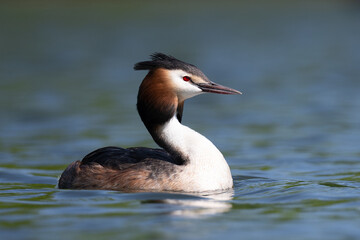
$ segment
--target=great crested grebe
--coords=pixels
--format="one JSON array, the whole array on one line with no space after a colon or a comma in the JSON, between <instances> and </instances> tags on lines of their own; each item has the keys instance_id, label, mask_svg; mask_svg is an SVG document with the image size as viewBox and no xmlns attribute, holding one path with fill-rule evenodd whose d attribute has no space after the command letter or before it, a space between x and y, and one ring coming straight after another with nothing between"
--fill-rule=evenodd
<instances>
[{"instance_id":1,"label":"great crested grebe","mask_svg":"<svg viewBox=\"0 0 360 240\"><path fill-rule=\"evenodd\" d=\"M137 100L137 109L141 119L154 140L162 149L156 149L141 147L124 148L114 147L105 147L94 151L85 156L82 160L71 163L62 174L59 180L58 187L62 189L91 189L157 191L170 191L199 192L229 189L233 187L233 181L229 167L221 152L216 148L212 142L197 132L181 124L184 100L206 92L222 94L242 94L238 91L212 82L196 66L186 63L175 58L161 53L154 53L150 61L140 62L134 65L134 70L150 70L140 85Z\"/></svg>"}]
</instances>

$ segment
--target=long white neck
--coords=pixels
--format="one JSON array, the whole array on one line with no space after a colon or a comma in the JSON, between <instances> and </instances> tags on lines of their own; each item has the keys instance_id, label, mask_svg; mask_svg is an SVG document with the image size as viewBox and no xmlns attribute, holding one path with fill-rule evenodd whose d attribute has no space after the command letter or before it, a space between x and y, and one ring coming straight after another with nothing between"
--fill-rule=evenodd
<instances>
[{"instance_id":1,"label":"long white neck","mask_svg":"<svg viewBox=\"0 0 360 240\"><path fill-rule=\"evenodd\" d=\"M182 125L175 116L161 126L157 131L161 139L176 152L188 160L186 164L182 166L184 171L181 175L185 178L181 180L187 183L190 191L194 190L197 191L209 191L233 188L233 181L229 167L221 152L218 150L212 142L202 135L186 126Z\"/></svg>"}]
</instances>

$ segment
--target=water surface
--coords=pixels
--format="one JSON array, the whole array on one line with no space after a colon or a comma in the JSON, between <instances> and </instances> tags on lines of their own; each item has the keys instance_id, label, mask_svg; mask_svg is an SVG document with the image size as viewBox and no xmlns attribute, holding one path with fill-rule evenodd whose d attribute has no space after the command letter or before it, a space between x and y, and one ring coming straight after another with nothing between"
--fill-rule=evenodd
<instances>
[{"instance_id":1,"label":"water surface","mask_svg":"<svg viewBox=\"0 0 360 240\"><path fill-rule=\"evenodd\" d=\"M153 3L138 2L134 3L69 3L33 1L20 4L10 2L2 3L0 14L0 234L5 239L117 239L217 239L221 238L264 239L358 239L360 235L360 146L360 66L360 9L357 1L315 1L295 4L282 1L225 3L207 2L172 4L163 2ZM137 89L145 73L132 71L133 64L146 59L155 51L165 52L196 65L213 81L241 90L244 94L240 96L203 95L186 102L183 122L212 140L224 154L231 168L235 183L234 190L223 193L194 195L174 193L127 193L112 191L88 191L60 190L56 188L57 178L69 163L102 146L115 145L124 147L137 146L156 147L137 115L135 105Z\"/></svg>"}]
</instances>

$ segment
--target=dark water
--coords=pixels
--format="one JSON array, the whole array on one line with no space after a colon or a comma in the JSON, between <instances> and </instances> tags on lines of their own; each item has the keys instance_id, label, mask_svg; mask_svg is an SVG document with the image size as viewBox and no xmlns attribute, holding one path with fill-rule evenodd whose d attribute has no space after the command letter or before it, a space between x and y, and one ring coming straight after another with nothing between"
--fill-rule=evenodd
<instances>
[{"instance_id":1,"label":"dark water","mask_svg":"<svg viewBox=\"0 0 360 240\"><path fill-rule=\"evenodd\" d=\"M299 3L283 1L259 2L198 2L194 3L140 2L133 3L115 2L65 2L25 1L18 4L8 1L0 4L0 232L3 239L226 239L360 239L360 233L360 32L360 6L357 1L311 1ZM202 96L189 100L185 106L184 123L200 132L213 141L224 154L231 167L235 182L235 190L219 194L195 195L163 193L126 193L110 191L77 191L56 189L57 178L66 165L94 149L107 145L155 147L138 117L135 108L137 88L145 72L133 72L132 67L135 62L147 59L149 54L156 51L165 52L197 65L214 81L244 91L243 96Z\"/></svg>"}]
</instances>

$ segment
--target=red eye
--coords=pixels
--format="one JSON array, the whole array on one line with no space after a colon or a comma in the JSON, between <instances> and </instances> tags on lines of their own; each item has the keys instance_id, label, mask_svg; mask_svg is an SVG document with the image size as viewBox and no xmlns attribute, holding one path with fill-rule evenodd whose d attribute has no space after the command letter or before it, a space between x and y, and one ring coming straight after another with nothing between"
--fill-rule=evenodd
<instances>
[{"instance_id":1,"label":"red eye","mask_svg":"<svg viewBox=\"0 0 360 240\"><path fill-rule=\"evenodd\" d=\"M186 76L184 76L183 79L185 81L190 81L192 79L190 77Z\"/></svg>"}]
</instances>

